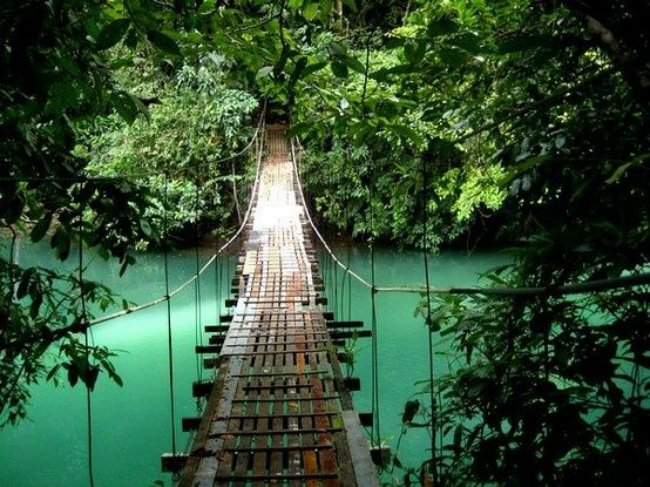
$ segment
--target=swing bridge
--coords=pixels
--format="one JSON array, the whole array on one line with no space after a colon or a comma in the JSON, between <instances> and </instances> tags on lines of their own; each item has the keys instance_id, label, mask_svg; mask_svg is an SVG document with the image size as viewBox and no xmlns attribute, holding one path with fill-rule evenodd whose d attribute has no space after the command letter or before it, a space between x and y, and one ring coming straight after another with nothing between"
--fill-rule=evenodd
<instances>
[{"instance_id":1,"label":"swing bridge","mask_svg":"<svg viewBox=\"0 0 650 487\"><path fill-rule=\"evenodd\" d=\"M265 485L269 484L321 486L379 486L378 475L373 459L381 458L381 448L369 449L364 428L374 424L372 413L360 414L354 408L351 392L360 389L360 379L343 375L342 365L349 357L339 349L347 338L372 335L370 330L358 330L364 323L334 321L333 313L324 310L328 299L320 294L325 290L311 235L315 228L307 210L298 174L296 147L288 137L285 125L276 124L260 128L257 145L257 171L248 210L240 229L229 243L238 239L242 242L231 290L233 297L226 300L226 306L234 309L231 314L221 315L219 324L205 326L204 331L211 334L208 344L196 346L196 353L203 357L203 367L213 371L213 378L195 382L192 387L194 397L206 399L203 416L182 419L183 430L195 432L188 453L171 452L162 456L162 470L175 473L181 486Z\"/></svg>"},{"instance_id":2,"label":"swing bridge","mask_svg":"<svg viewBox=\"0 0 650 487\"><path fill-rule=\"evenodd\" d=\"M299 169L301 150L282 123L265 126L265 106L254 135L243 150L218 162L232 160L254 149L256 172L248 208L236 233L200 268L198 250L196 274L171 292L169 286L168 257L165 249L165 296L85 322L86 344L90 327L167 302L167 315L171 440L171 452L162 454L162 471L171 472L180 487L287 485L315 487L380 486L376 465L384 465L391 454L381 443L377 327L375 297L378 292L418 293L426 296L429 322L431 319L431 294L485 295L512 298L590 293L650 284L650 272L549 287L468 287L432 288L429 284L426 238L422 238L425 286L380 287L375 284L374 248L370 239L371 280L365 280L334 254L312 220L301 185ZM193 282L200 311L200 277L212 264L218 270L218 257L236 246L240 249L228 299L224 303L232 312L219 315L218 323L204 326L198 333L195 351L212 378L192 383L192 394L204 404L202 416L182 418L182 431L191 432L190 446L181 452L177 447L170 301ZM349 321L336 321L325 296L325 284L314 245L320 245L334 270L341 267L350 287L352 278L368 289L373 317L368 330L361 321ZM360 380L342 372L351 359L345 340L369 337L372 343L371 412L356 412L351 393L360 389ZM88 457L90 484L94 485L92 464L93 452L91 409L91 391L87 387ZM432 332L428 330L429 382L434 382ZM431 434L432 463L437 450L435 430ZM79 255L79 282L83 282L83 251ZM427 210L422 214L423 236L427 236ZM426 160L423 169L424 193L428 192ZM209 343L202 343L202 332L209 334ZM338 298L334 274L334 302ZM431 407L435 403L431 386ZM197 310L197 326L202 323ZM82 223L83 206L78 219Z\"/></svg>"}]
</instances>

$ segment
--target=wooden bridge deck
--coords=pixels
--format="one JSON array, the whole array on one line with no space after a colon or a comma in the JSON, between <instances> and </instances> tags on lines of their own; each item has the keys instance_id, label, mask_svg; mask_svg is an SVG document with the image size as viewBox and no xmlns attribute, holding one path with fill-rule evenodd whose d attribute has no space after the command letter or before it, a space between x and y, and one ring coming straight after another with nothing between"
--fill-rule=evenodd
<instances>
[{"instance_id":1,"label":"wooden bridge deck","mask_svg":"<svg viewBox=\"0 0 650 487\"><path fill-rule=\"evenodd\" d=\"M232 321L225 337L206 408L181 476L180 486L274 485L341 486L379 486L377 475L350 393L345 387L340 364L328 330L318 294L320 279L303 208L297 198L296 183L284 127L277 125L266 128L266 154L262 163L259 184L253 203L250 223L246 229L244 248L235 279L239 295Z\"/></svg>"}]
</instances>

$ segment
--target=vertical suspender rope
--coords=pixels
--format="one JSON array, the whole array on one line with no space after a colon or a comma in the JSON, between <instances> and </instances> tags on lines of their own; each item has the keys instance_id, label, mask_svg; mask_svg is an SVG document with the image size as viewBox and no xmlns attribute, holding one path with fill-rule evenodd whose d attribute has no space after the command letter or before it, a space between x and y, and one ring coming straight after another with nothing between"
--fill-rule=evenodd
<instances>
[{"instance_id":1,"label":"vertical suspender rope","mask_svg":"<svg viewBox=\"0 0 650 487\"><path fill-rule=\"evenodd\" d=\"M337 315L341 321L345 321L344 308L345 310L345 295L346 285L347 269L345 269L342 276L341 293L341 299L339 308L337 311ZM352 337L346 337L345 339L346 349L349 349L352 342ZM349 378L352 374L352 368L350 364L346 364L346 373Z\"/></svg>"},{"instance_id":2,"label":"vertical suspender rope","mask_svg":"<svg viewBox=\"0 0 650 487\"><path fill-rule=\"evenodd\" d=\"M227 279L232 275L231 272L231 262L230 255L224 253L223 259L224 258L226 262L226 270L225 275L227 276L226 279ZM231 295L231 286L226 286L227 291L226 292L226 297L230 297Z\"/></svg>"},{"instance_id":3,"label":"vertical suspender rope","mask_svg":"<svg viewBox=\"0 0 650 487\"><path fill-rule=\"evenodd\" d=\"M202 322L201 309L200 256L199 251L199 207L200 199L199 178L197 173L195 185L195 241L195 261L196 265L195 290L195 346L203 345L203 336L201 332L201 320ZM196 370L196 377L199 381L202 377L202 371L200 361L199 354L195 354ZM197 397L197 409L202 400Z\"/></svg>"},{"instance_id":4,"label":"vertical suspender rope","mask_svg":"<svg viewBox=\"0 0 650 487\"><path fill-rule=\"evenodd\" d=\"M174 389L173 347L172 329L171 318L171 305L169 279L169 264L167 240L168 222L167 214L169 174L166 171L165 176L163 219L163 237L165 238L164 247L164 263L165 285L165 293L167 305L168 351L169 377L170 411L172 456L175 457L177 453L176 442L175 398Z\"/></svg>"},{"instance_id":5,"label":"vertical suspender rope","mask_svg":"<svg viewBox=\"0 0 650 487\"><path fill-rule=\"evenodd\" d=\"M375 255L374 242L375 238L374 229L374 207L373 202L374 196L373 185L374 183L372 175L369 185L370 219L370 229L371 233L370 244L371 270L371 287L370 291L371 295L372 321L371 320L372 338L372 398L373 430L375 446L379 447L381 445L380 422L379 399L379 389L378 350L377 327L376 300L375 269Z\"/></svg>"},{"instance_id":6,"label":"vertical suspender rope","mask_svg":"<svg viewBox=\"0 0 650 487\"><path fill-rule=\"evenodd\" d=\"M323 270L323 276L325 284L325 293L331 300L332 289L333 289L330 277L330 271L331 267L330 264L329 255L325 255L325 264Z\"/></svg>"},{"instance_id":7,"label":"vertical suspender rope","mask_svg":"<svg viewBox=\"0 0 650 487\"><path fill-rule=\"evenodd\" d=\"M214 262L215 268L214 282L215 288L215 324L220 324L221 305L220 300L220 284L219 273L220 265L219 267L220 254L218 250L219 246L217 237L215 234L215 258ZM218 184L215 180L215 195L218 194Z\"/></svg>"},{"instance_id":8,"label":"vertical suspender rope","mask_svg":"<svg viewBox=\"0 0 650 487\"><path fill-rule=\"evenodd\" d=\"M428 167L426 157L423 157L423 196L422 200L423 224L423 233L422 244L425 274L426 296L427 311L426 318L426 324L428 339L428 367L430 387L431 427L431 471L433 476L434 484L437 484L436 446L436 418L435 414L436 405L434 389L434 358L431 316L431 301L429 275L428 254L428 206L427 202L428 192Z\"/></svg>"},{"instance_id":9,"label":"vertical suspender rope","mask_svg":"<svg viewBox=\"0 0 650 487\"><path fill-rule=\"evenodd\" d=\"M339 290L339 283L338 270L337 272L338 267L334 262L334 261L330 259L333 265L334 273L333 277L332 275L332 279L334 282L334 304L333 308L336 312L337 316L341 316L338 314Z\"/></svg>"},{"instance_id":10,"label":"vertical suspender rope","mask_svg":"<svg viewBox=\"0 0 650 487\"><path fill-rule=\"evenodd\" d=\"M224 309L222 305L223 293L222 293L224 286L224 261L228 258L221 253L219 254L220 264L218 272L219 274L219 305L218 303L219 315L224 314ZM228 277L225 278L228 279Z\"/></svg>"},{"instance_id":11,"label":"vertical suspender rope","mask_svg":"<svg viewBox=\"0 0 650 487\"><path fill-rule=\"evenodd\" d=\"M348 307L347 312L348 316L346 320L351 321L352 317L352 277L349 271L351 263L351 247L348 245L347 266L346 272L348 281Z\"/></svg>"},{"instance_id":12,"label":"vertical suspender rope","mask_svg":"<svg viewBox=\"0 0 650 487\"><path fill-rule=\"evenodd\" d=\"M82 191L85 186L81 183L79 191L80 198L79 221L79 275L80 297L82 317L82 321L85 325L87 321L87 314L83 280L83 220L84 204L83 200L84 196ZM93 457L93 441L92 418L92 406L91 389L87 382L86 384L86 402L87 424L88 463L89 485L94 487ZM90 364L89 335L89 330L87 326L84 327L84 337L86 368L86 377L89 378Z\"/></svg>"},{"instance_id":13,"label":"vertical suspender rope","mask_svg":"<svg viewBox=\"0 0 650 487\"><path fill-rule=\"evenodd\" d=\"M342 275L341 285L340 302L338 308L337 315L341 320L345 320L344 312L345 304L346 281L347 273L347 269L345 269Z\"/></svg>"}]
</instances>

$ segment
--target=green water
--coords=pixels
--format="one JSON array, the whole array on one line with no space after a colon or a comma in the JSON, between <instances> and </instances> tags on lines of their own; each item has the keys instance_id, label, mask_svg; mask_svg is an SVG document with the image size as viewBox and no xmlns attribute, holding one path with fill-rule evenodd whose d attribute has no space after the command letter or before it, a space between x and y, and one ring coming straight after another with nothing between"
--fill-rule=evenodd
<instances>
[{"instance_id":1,"label":"green water","mask_svg":"<svg viewBox=\"0 0 650 487\"><path fill-rule=\"evenodd\" d=\"M171 450L166 305L162 305L94 327L93 343L121 351L114 362L124 381L124 388L101 378L92 396L95 485L100 486L149 486L159 479L169 483L170 477L160 472L160 454ZM88 485L85 389L46 383L33 388L28 420L14 428L8 427L0 432L0 487L67 487ZM427 338L422 319L412 317L418 296L405 294L379 294L377 298L381 434L388 444L395 445L399 431L402 406L418 389L414 382L427 378ZM181 417L197 415L196 404L191 396L191 383L198 378L195 353L196 329L195 287L191 285L172 301L172 317L178 446L183 447L189 439L180 429ZM164 269L162 255L141 254L137 265L119 279L117 264L94 259L85 277L104 283L127 299L141 303L164 294ZM506 261L506 256L497 252L476 252L471 256L459 251L446 251L430 260L430 281L434 286L471 285L478 283L478 274ZM377 286L424 283L422 254L378 249L375 254ZM354 395L357 409L369 412L371 403L370 339L361 339L354 374L362 379L362 389ZM201 324L213 324L219 311L217 304L225 298L225 292L216 293L215 270L212 266L201 279ZM428 439L424 431L411 431L402 441L400 456L402 463L415 465L427 457ZM170 257L171 288L179 285L195 273L196 260L193 252L179 252ZM371 313L369 290L354 282L351 289L352 302L350 319L363 321L370 327ZM331 306L348 320L347 301L341 305L341 295L349 296L341 284L343 275L324 262L322 266L328 283L338 282L338 305L333 304L334 288L328 285ZM22 264L56 267L46 246L21 248L18 261ZM351 266L363 276L370 276L369 254L363 247L350 251ZM220 263L223 270L222 289L226 289L233 266L225 261ZM199 256L202 265L211 255L207 251ZM342 257L347 258L347 250L341 250Z\"/></svg>"}]
</instances>

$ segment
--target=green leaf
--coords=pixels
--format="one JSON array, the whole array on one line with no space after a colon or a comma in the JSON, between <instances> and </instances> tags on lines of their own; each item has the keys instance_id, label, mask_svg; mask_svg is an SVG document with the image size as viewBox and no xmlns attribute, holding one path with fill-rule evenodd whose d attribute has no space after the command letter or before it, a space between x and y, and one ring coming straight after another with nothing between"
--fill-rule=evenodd
<instances>
[{"instance_id":1,"label":"green leaf","mask_svg":"<svg viewBox=\"0 0 650 487\"><path fill-rule=\"evenodd\" d=\"M152 235L152 229L150 223L145 219L141 219L140 222L140 226L142 230L147 237L151 237Z\"/></svg>"},{"instance_id":2,"label":"green leaf","mask_svg":"<svg viewBox=\"0 0 650 487\"><path fill-rule=\"evenodd\" d=\"M303 16L306 20L310 21L314 19L318 15L319 9L319 4L317 3L310 3L310 4L303 8Z\"/></svg>"},{"instance_id":3,"label":"green leaf","mask_svg":"<svg viewBox=\"0 0 650 487\"><path fill-rule=\"evenodd\" d=\"M521 52L528 50L551 46L554 45L554 40L552 36L544 35L523 35L515 38L508 39L500 43L497 47L498 51L502 54Z\"/></svg>"},{"instance_id":4,"label":"green leaf","mask_svg":"<svg viewBox=\"0 0 650 487\"><path fill-rule=\"evenodd\" d=\"M456 32L459 28L458 24L452 20L448 18L442 18L431 21L427 27L427 33L430 37L434 37L451 34Z\"/></svg>"},{"instance_id":5,"label":"green leaf","mask_svg":"<svg viewBox=\"0 0 650 487\"><path fill-rule=\"evenodd\" d=\"M331 0L319 0L320 10L319 8L320 15L319 17L321 21L325 22L331 14L332 13L333 5L333 1Z\"/></svg>"},{"instance_id":6,"label":"green leaf","mask_svg":"<svg viewBox=\"0 0 650 487\"><path fill-rule=\"evenodd\" d=\"M139 97L135 96L130 93L127 93L137 110L140 114L144 115L147 120L150 120L150 114L148 108L142 101Z\"/></svg>"},{"instance_id":7,"label":"green leaf","mask_svg":"<svg viewBox=\"0 0 650 487\"><path fill-rule=\"evenodd\" d=\"M68 374L67 376L69 384L73 387L75 386L78 381L79 377L79 370L75 364L71 363L72 364L67 364L68 366Z\"/></svg>"},{"instance_id":8,"label":"green leaf","mask_svg":"<svg viewBox=\"0 0 650 487\"><path fill-rule=\"evenodd\" d=\"M454 433L453 445L455 450L459 453L461 449L462 433L462 426L458 425L455 430Z\"/></svg>"},{"instance_id":9,"label":"green leaf","mask_svg":"<svg viewBox=\"0 0 650 487\"><path fill-rule=\"evenodd\" d=\"M470 33L463 33L447 41L447 44L457 47L466 51L471 54L475 55L480 54L483 50L480 43L480 38L474 34Z\"/></svg>"},{"instance_id":10,"label":"green leaf","mask_svg":"<svg viewBox=\"0 0 650 487\"><path fill-rule=\"evenodd\" d=\"M498 182L498 186L502 187L508 184L513 180L519 175L524 172L538 165L546 162L552 159L552 155L540 155L538 156L531 157L523 161L513 168Z\"/></svg>"},{"instance_id":11,"label":"green leaf","mask_svg":"<svg viewBox=\"0 0 650 487\"><path fill-rule=\"evenodd\" d=\"M96 43L99 50L103 50L114 46L124 37L130 25L130 19L118 19L113 21L101 30L97 37Z\"/></svg>"},{"instance_id":12,"label":"green leaf","mask_svg":"<svg viewBox=\"0 0 650 487\"><path fill-rule=\"evenodd\" d=\"M308 60L306 57L301 57L297 61L290 79L288 84L293 87L300 77L302 72L305 68L307 64Z\"/></svg>"},{"instance_id":13,"label":"green leaf","mask_svg":"<svg viewBox=\"0 0 650 487\"><path fill-rule=\"evenodd\" d=\"M402 418L402 423L405 424L410 423L414 419L415 415L419 412L420 406L420 402L417 400L411 400L406 402L403 413Z\"/></svg>"},{"instance_id":14,"label":"green leaf","mask_svg":"<svg viewBox=\"0 0 650 487\"><path fill-rule=\"evenodd\" d=\"M123 381L122 379L117 373L113 372L109 372L109 374L111 378L119 387L123 387Z\"/></svg>"},{"instance_id":15,"label":"green leaf","mask_svg":"<svg viewBox=\"0 0 650 487\"><path fill-rule=\"evenodd\" d=\"M61 366L61 364L56 364L56 365L52 367L52 368L48 373L46 377L46 381L50 381L57 373Z\"/></svg>"},{"instance_id":16,"label":"green leaf","mask_svg":"<svg viewBox=\"0 0 650 487\"><path fill-rule=\"evenodd\" d=\"M606 179L606 183L611 184L618 182L628 169L633 166L641 163L650 158L650 154L646 153L647 154L642 154L636 157L627 163L620 165L615 171L610 178Z\"/></svg>"},{"instance_id":17,"label":"green leaf","mask_svg":"<svg viewBox=\"0 0 650 487\"><path fill-rule=\"evenodd\" d=\"M16 222L20 217L25 207L25 202L21 195L16 195L8 201L10 202L4 204L2 209L4 210L4 217L6 224L10 225Z\"/></svg>"},{"instance_id":18,"label":"green leaf","mask_svg":"<svg viewBox=\"0 0 650 487\"><path fill-rule=\"evenodd\" d=\"M30 306L30 310L29 314L32 319L36 319L38 316L43 300L43 295L39 293L40 294L37 294L33 297L32 302Z\"/></svg>"},{"instance_id":19,"label":"green leaf","mask_svg":"<svg viewBox=\"0 0 650 487\"><path fill-rule=\"evenodd\" d=\"M356 57L350 56L346 56L344 60L346 65L352 70L362 74L365 74L365 65L359 61Z\"/></svg>"},{"instance_id":20,"label":"green leaf","mask_svg":"<svg viewBox=\"0 0 650 487\"><path fill-rule=\"evenodd\" d=\"M51 246L55 249L57 256L61 261L66 260L69 254L71 242L70 236L66 230L63 226L59 226L55 232L51 240Z\"/></svg>"},{"instance_id":21,"label":"green leaf","mask_svg":"<svg viewBox=\"0 0 650 487\"><path fill-rule=\"evenodd\" d=\"M100 369L96 366L92 366L91 368L84 371L83 373L82 380L91 391L93 390L99 375Z\"/></svg>"},{"instance_id":22,"label":"green leaf","mask_svg":"<svg viewBox=\"0 0 650 487\"><path fill-rule=\"evenodd\" d=\"M165 34L161 32L155 31L150 31L147 35L147 37L152 44L161 50L167 53L180 56L181 54L180 50L176 42L171 38Z\"/></svg>"},{"instance_id":23,"label":"green leaf","mask_svg":"<svg viewBox=\"0 0 650 487\"><path fill-rule=\"evenodd\" d=\"M273 73L278 76L284 71L288 57L292 54L292 50L286 45L282 50L281 54L278 60L273 69Z\"/></svg>"},{"instance_id":24,"label":"green leaf","mask_svg":"<svg viewBox=\"0 0 650 487\"><path fill-rule=\"evenodd\" d=\"M331 64L331 69L333 73L336 77L343 78L347 78L348 76L348 69L347 65L341 62L337 61L332 61Z\"/></svg>"},{"instance_id":25,"label":"green leaf","mask_svg":"<svg viewBox=\"0 0 650 487\"><path fill-rule=\"evenodd\" d=\"M305 133L311 129L313 125L313 122L307 121L303 122L302 122L295 124L292 125L290 130L289 133L290 136L298 136L304 133Z\"/></svg>"},{"instance_id":26,"label":"green leaf","mask_svg":"<svg viewBox=\"0 0 650 487\"><path fill-rule=\"evenodd\" d=\"M140 110L136 104L133 96L125 92L118 92L110 94L110 98L111 102L114 108L123 119L130 125L134 122L140 112Z\"/></svg>"},{"instance_id":27,"label":"green leaf","mask_svg":"<svg viewBox=\"0 0 650 487\"><path fill-rule=\"evenodd\" d=\"M121 278L124 273L129 265L131 265L135 263L135 259L134 257L130 255L126 255L122 264L120 268L119 275Z\"/></svg>"},{"instance_id":28,"label":"green leaf","mask_svg":"<svg viewBox=\"0 0 650 487\"><path fill-rule=\"evenodd\" d=\"M202 3L197 12L197 13L202 14L210 14L214 12L212 12L216 7L216 0L207 0Z\"/></svg>"},{"instance_id":29,"label":"green leaf","mask_svg":"<svg viewBox=\"0 0 650 487\"><path fill-rule=\"evenodd\" d=\"M274 68L273 66L264 66L266 67L261 68L257 71L256 78L257 79L259 79L270 75Z\"/></svg>"},{"instance_id":30,"label":"green leaf","mask_svg":"<svg viewBox=\"0 0 650 487\"><path fill-rule=\"evenodd\" d=\"M421 62L426 52L426 42L421 41L416 43L407 43L404 47L404 53L406 58L409 63L416 64Z\"/></svg>"},{"instance_id":31,"label":"green leaf","mask_svg":"<svg viewBox=\"0 0 650 487\"><path fill-rule=\"evenodd\" d=\"M342 0L342 3L348 7L352 12L356 12L358 11L355 0Z\"/></svg>"},{"instance_id":32,"label":"green leaf","mask_svg":"<svg viewBox=\"0 0 650 487\"><path fill-rule=\"evenodd\" d=\"M313 74L327 66L328 63L325 61L323 62L322 62L311 64L305 67L300 76L303 79L307 77L312 74Z\"/></svg>"},{"instance_id":33,"label":"green leaf","mask_svg":"<svg viewBox=\"0 0 650 487\"><path fill-rule=\"evenodd\" d=\"M444 47L440 49L439 55L441 59L444 63L449 65L455 68L459 67L463 65L467 59L467 55L465 53L454 47Z\"/></svg>"},{"instance_id":34,"label":"green leaf","mask_svg":"<svg viewBox=\"0 0 650 487\"><path fill-rule=\"evenodd\" d=\"M333 56L341 56L345 55L346 50L344 46L339 43L335 42L330 42L329 47L330 51Z\"/></svg>"},{"instance_id":35,"label":"green leaf","mask_svg":"<svg viewBox=\"0 0 650 487\"><path fill-rule=\"evenodd\" d=\"M31 279L35 272L34 269L30 268L24 272L21 276L18 288L16 294L16 296L19 300L24 298L27 294L29 287L30 282L31 284Z\"/></svg>"},{"instance_id":36,"label":"green leaf","mask_svg":"<svg viewBox=\"0 0 650 487\"><path fill-rule=\"evenodd\" d=\"M138 43L138 33L136 29L132 28L128 31L128 32L124 41L125 46L126 46L131 49L135 49L137 47Z\"/></svg>"},{"instance_id":37,"label":"green leaf","mask_svg":"<svg viewBox=\"0 0 650 487\"><path fill-rule=\"evenodd\" d=\"M30 236L33 243L35 243L40 241L46 234L49 229L52 219L52 214L46 214L39 221L32 229Z\"/></svg>"},{"instance_id":38,"label":"green leaf","mask_svg":"<svg viewBox=\"0 0 650 487\"><path fill-rule=\"evenodd\" d=\"M370 78L377 79L383 81L390 75L401 75L420 72L422 69L417 67L412 64L402 64L387 68L382 68L370 74Z\"/></svg>"},{"instance_id":39,"label":"green leaf","mask_svg":"<svg viewBox=\"0 0 650 487\"><path fill-rule=\"evenodd\" d=\"M401 124L392 124L389 128L401 137L409 138L414 144L418 146L423 145L424 142L422 137L415 131L409 127Z\"/></svg>"},{"instance_id":40,"label":"green leaf","mask_svg":"<svg viewBox=\"0 0 650 487\"><path fill-rule=\"evenodd\" d=\"M292 12L295 12L301 8L304 2L304 0L289 0L288 4L289 10L290 8Z\"/></svg>"}]
</instances>

